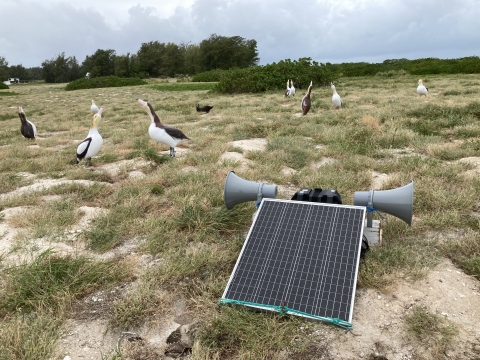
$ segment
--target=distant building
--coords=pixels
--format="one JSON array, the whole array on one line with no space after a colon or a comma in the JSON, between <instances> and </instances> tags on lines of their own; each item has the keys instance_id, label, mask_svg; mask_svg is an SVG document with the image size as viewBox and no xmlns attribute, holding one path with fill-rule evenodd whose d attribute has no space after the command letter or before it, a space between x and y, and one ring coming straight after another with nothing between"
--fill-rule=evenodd
<instances>
[{"instance_id":1,"label":"distant building","mask_svg":"<svg viewBox=\"0 0 480 360\"><path fill-rule=\"evenodd\" d=\"M15 83L19 83L20 81L20 79L18 78L10 78L7 80L11 83L9 84Z\"/></svg>"},{"instance_id":2,"label":"distant building","mask_svg":"<svg viewBox=\"0 0 480 360\"><path fill-rule=\"evenodd\" d=\"M8 86L12 84L10 82L8 79L7 81L3 81L3 85L4 84Z\"/></svg>"},{"instance_id":3,"label":"distant building","mask_svg":"<svg viewBox=\"0 0 480 360\"><path fill-rule=\"evenodd\" d=\"M88 79L90 78L90 74L91 73L87 72L85 77Z\"/></svg>"}]
</instances>

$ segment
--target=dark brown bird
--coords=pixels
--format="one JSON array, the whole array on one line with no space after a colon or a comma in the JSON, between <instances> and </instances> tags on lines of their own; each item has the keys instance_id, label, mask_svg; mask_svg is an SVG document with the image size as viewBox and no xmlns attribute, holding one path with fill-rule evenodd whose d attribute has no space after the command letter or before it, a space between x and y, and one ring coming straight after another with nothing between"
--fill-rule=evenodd
<instances>
[{"instance_id":1,"label":"dark brown bird","mask_svg":"<svg viewBox=\"0 0 480 360\"><path fill-rule=\"evenodd\" d=\"M21 122L21 133L25 138L34 139L36 135L37 131L36 126L31 122L27 119L24 111L22 107L19 107L18 112Z\"/></svg>"},{"instance_id":2,"label":"dark brown bird","mask_svg":"<svg viewBox=\"0 0 480 360\"><path fill-rule=\"evenodd\" d=\"M170 147L170 156L175 158L175 153L174 149L178 143L190 140L181 130L171 127L166 126L161 123L153 108L150 103L146 102L141 99L136 100L143 106L150 118L151 122L148 133L152 139L159 143L165 144Z\"/></svg>"},{"instance_id":3,"label":"dark brown bird","mask_svg":"<svg viewBox=\"0 0 480 360\"><path fill-rule=\"evenodd\" d=\"M311 105L311 101L310 97L312 88L312 80L309 86L306 94L302 99L302 104L301 102L302 107L303 115L307 115L307 114L310 109Z\"/></svg>"},{"instance_id":4,"label":"dark brown bird","mask_svg":"<svg viewBox=\"0 0 480 360\"><path fill-rule=\"evenodd\" d=\"M208 105L200 107L200 105L198 104L196 104L196 108L197 112L202 112L209 113L209 111L214 107L212 106L208 106Z\"/></svg>"}]
</instances>

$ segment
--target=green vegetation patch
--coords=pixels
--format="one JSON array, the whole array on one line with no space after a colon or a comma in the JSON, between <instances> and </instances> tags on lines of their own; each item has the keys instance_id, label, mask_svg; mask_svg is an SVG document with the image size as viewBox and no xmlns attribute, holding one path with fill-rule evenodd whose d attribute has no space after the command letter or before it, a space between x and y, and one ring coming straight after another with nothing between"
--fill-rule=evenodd
<instances>
[{"instance_id":1,"label":"green vegetation patch","mask_svg":"<svg viewBox=\"0 0 480 360\"><path fill-rule=\"evenodd\" d=\"M442 130L447 129L451 129L460 126L465 126L474 123L480 119L480 102L473 102L465 106L450 107L450 106L429 105L412 110L407 111L406 115L413 118L407 119L406 126L407 126L414 131L422 135L433 136L442 134Z\"/></svg>"},{"instance_id":2,"label":"green vegetation patch","mask_svg":"<svg viewBox=\"0 0 480 360\"><path fill-rule=\"evenodd\" d=\"M276 314L266 314L254 312L238 306L222 306L220 312L207 324L200 329L198 337L200 343L206 350L205 358L236 359L276 359L283 350L289 354L289 359L308 359L306 349L318 355L323 359L330 359L328 344L319 341L317 335L315 344L311 335L323 325L316 323L306 323L297 317L282 317Z\"/></svg>"},{"instance_id":3,"label":"green vegetation patch","mask_svg":"<svg viewBox=\"0 0 480 360\"><path fill-rule=\"evenodd\" d=\"M170 83L168 84L162 84L152 85L151 88L155 90L164 91L192 91L213 90L217 84L211 83Z\"/></svg>"},{"instance_id":4,"label":"green vegetation patch","mask_svg":"<svg viewBox=\"0 0 480 360\"><path fill-rule=\"evenodd\" d=\"M268 90L278 90L286 88L286 84L288 79L292 80L296 88L307 89L312 80L314 86L320 86L336 79L336 75L323 64L313 61L309 58L302 58L297 61L283 60L278 63L269 64L264 66L258 66L242 69L236 69L227 71L221 75L220 80L216 88L217 92L230 94L239 93L255 93L264 92Z\"/></svg>"},{"instance_id":5,"label":"green vegetation patch","mask_svg":"<svg viewBox=\"0 0 480 360\"><path fill-rule=\"evenodd\" d=\"M9 86L5 84L2 82L0 82L0 90L9 89Z\"/></svg>"},{"instance_id":6,"label":"green vegetation patch","mask_svg":"<svg viewBox=\"0 0 480 360\"><path fill-rule=\"evenodd\" d=\"M118 265L118 261L108 261L96 262L88 258L69 256L62 257L49 250L39 255L31 264L24 263L20 265L4 269L5 285L1 292L0 301L0 314L4 314L9 312L14 313L19 309L28 312L43 308L55 309L61 307L66 302L82 297L103 286L111 286L121 280L126 278L127 273Z\"/></svg>"},{"instance_id":7,"label":"green vegetation patch","mask_svg":"<svg viewBox=\"0 0 480 360\"><path fill-rule=\"evenodd\" d=\"M14 360L18 359L27 360L48 359L54 349L60 334L62 320L48 313L40 312L28 314L18 312L10 316L5 317L0 328L0 359L5 360Z\"/></svg>"},{"instance_id":8,"label":"green vegetation patch","mask_svg":"<svg viewBox=\"0 0 480 360\"><path fill-rule=\"evenodd\" d=\"M106 76L102 77L97 77L89 79L85 78L80 79L70 82L65 88L66 91L85 89L99 88L114 87L135 86L140 85L146 85L147 82L139 78L122 78L115 76Z\"/></svg>"},{"instance_id":9,"label":"green vegetation patch","mask_svg":"<svg viewBox=\"0 0 480 360\"><path fill-rule=\"evenodd\" d=\"M480 279L480 237L478 230L480 227L480 223L478 219L474 219L473 229L468 231L464 236L458 239L450 241L442 245L443 254L448 257L467 274L468 274Z\"/></svg>"},{"instance_id":10,"label":"green vegetation patch","mask_svg":"<svg viewBox=\"0 0 480 360\"><path fill-rule=\"evenodd\" d=\"M199 73L195 75L192 79L192 82L216 82L220 81L221 74L222 75L225 71L226 70L216 69L218 70L213 70Z\"/></svg>"},{"instance_id":11,"label":"green vegetation patch","mask_svg":"<svg viewBox=\"0 0 480 360\"><path fill-rule=\"evenodd\" d=\"M0 188L0 194L7 193L16 189L17 188L24 186L29 185L33 182L31 179L27 179L24 177L14 172L6 172L0 174L0 182L2 185Z\"/></svg>"},{"instance_id":12,"label":"green vegetation patch","mask_svg":"<svg viewBox=\"0 0 480 360\"><path fill-rule=\"evenodd\" d=\"M0 97L5 96L10 96L19 95L18 93L12 92L0 92Z\"/></svg>"},{"instance_id":13,"label":"green vegetation patch","mask_svg":"<svg viewBox=\"0 0 480 360\"><path fill-rule=\"evenodd\" d=\"M433 313L426 308L418 306L415 306L407 316L406 315L405 321L407 328L407 332L414 338L425 346L432 347L434 352L438 354L438 355L443 354L447 347L452 341L454 337L458 332L457 328L452 323L438 315Z\"/></svg>"}]
</instances>

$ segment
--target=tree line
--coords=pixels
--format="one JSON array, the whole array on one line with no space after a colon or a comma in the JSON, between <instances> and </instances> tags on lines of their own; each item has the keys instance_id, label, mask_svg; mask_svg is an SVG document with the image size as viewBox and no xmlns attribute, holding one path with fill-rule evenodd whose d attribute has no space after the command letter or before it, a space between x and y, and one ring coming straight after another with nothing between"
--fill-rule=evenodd
<instances>
[{"instance_id":1,"label":"tree line","mask_svg":"<svg viewBox=\"0 0 480 360\"><path fill-rule=\"evenodd\" d=\"M152 77L172 77L180 75L193 75L197 73L217 69L243 68L257 65L259 61L256 40L252 39L248 40L239 36L228 37L212 34L209 38L202 41L198 44L184 43L178 44L155 41L143 43L136 54L117 55L114 49L98 49L94 54L86 56L85 60L80 64L75 56L66 56L64 52L51 59L43 61L40 68L25 69L20 64L16 67L9 67L5 59L0 57L0 78L18 77L24 80L36 80L40 78L49 83L60 83L69 82L84 77L88 71L91 77L110 76L147 78Z\"/></svg>"},{"instance_id":2,"label":"tree line","mask_svg":"<svg viewBox=\"0 0 480 360\"><path fill-rule=\"evenodd\" d=\"M0 80L4 81L9 78L18 78L29 81L34 80L44 80L50 83L60 83L69 82L84 77L87 72L93 77L115 75L119 77L136 77L140 78L157 77L172 77L180 75L202 75L202 78L214 78L217 82L222 70L251 68L257 66L259 61L256 40L248 40L239 36L227 37L212 34L209 38L202 41L198 44L183 43L179 45L172 43L161 43L157 41L142 43L140 48L136 54L117 55L114 49L104 50L99 48L94 54L87 56L84 61L80 64L76 57L67 57L64 52L51 59L45 60L40 67L25 68L21 65L9 66L5 58L0 55ZM403 59L389 59L379 63L370 63L364 62L332 64L327 62L323 70L339 76L349 77L354 76L393 75L401 71L414 75L472 73L480 73L480 58L476 56L454 59L427 58L413 60Z\"/></svg>"}]
</instances>

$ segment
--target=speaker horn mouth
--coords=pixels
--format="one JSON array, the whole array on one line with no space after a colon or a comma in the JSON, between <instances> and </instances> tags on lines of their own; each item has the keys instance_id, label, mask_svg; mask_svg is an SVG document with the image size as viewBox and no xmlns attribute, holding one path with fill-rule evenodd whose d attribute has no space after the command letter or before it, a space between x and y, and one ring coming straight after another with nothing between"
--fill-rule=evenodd
<instances>
[{"instance_id":1,"label":"speaker horn mouth","mask_svg":"<svg viewBox=\"0 0 480 360\"><path fill-rule=\"evenodd\" d=\"M255 201L259 202L263 198L276 198L277 194L277 185L269 185L264 183L245 180L237 176L234 171L230 171L227 175L224 186L224 201L227 209L231 210L237 204L248 201Z\"/></svg>"},{"instance_id":2,"label":"speaker horn mouth","mask_svg":"<svg viewBox=\"0 0 480 360\"><path fill-rule=\"evenodd\" d=\"M369 215L371 211L376 210L387 213L396 217L411 225L413 216L413 205L414 181L400 188L388 190L376 190L354 192L354 205L361 206L365 206L369 208Z\"/></svg>"}]
</instances>

